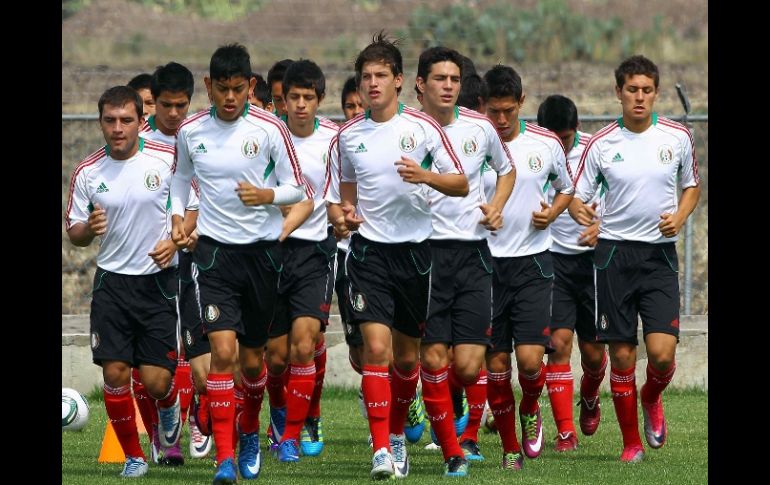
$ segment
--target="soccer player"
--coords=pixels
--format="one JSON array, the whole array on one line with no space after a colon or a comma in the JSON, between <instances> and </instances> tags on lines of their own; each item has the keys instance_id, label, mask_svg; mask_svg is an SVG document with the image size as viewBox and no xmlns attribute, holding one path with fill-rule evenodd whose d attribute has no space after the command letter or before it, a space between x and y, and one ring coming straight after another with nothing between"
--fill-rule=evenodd
<instances>
[{"instance_id":1,"label":"soccer player","mask_svg":"<svg viewBox=\"0 0 770 485\"><path fill-rule=\"evenodd\" d=\"M568 205L572 198L572 182L566 170L564 149L559 139L550 131L519 119L519 113L525 99L520 76L509 66L497 65L485 73L484 78L489 90L487 113L513 157L517 174L515 187L503 210L505 225L488 240L493 259L493 292L494 298L491 346L487 353L488 383L488 400L499 431L503 450L502 467L507 470L519 470L523 464L522 448L516 437L513 394L511 384L511 352L515 350L518 378L523 394L519 409L522 431L523 452L530 458L537 458L542 450L542 420L538 399L546 382L543 357L550 340L550 314L553 265L550 252L551 240L548 226ZM556 192L551 206L546 202L548 188L551 184ZM487 178L485 190L492 188L491 180ZM495 173L488 171L483 176L493 178Z\"/></svg>"},{"instance_id":2,"label":"soccer player","mask_svg":"<svg viewBox=\"0 0 770 485\"><path fill-rule=\"evenodd\" d=\"M365 109L363 101L357 89L355 78L355 76L351 76L344 83L341 95L342 110L346 121L351 119L360 114L364 113Z\"/></svg>"},{"instance_id":3,"label":"soccer player","mask_svg":"<svg viewBox=\"0 0 770 485\"><path fill-rule=\"evenodd\" d=\"M551 325L551 344L555 351L549 355L546 370L546 386L558 432L555 442L556 451L576 450L578 442L573 421L573 392L574 380L570 364L574 331L577 333L583 373L581 383L580 424L583 434L589 436L595 433L599 423L600 415L598 390L605 373L607 363L604 344L596 342L593 271L593 250L598 232L598 220L588 229L578 224L566 213L561 213L550 226L552 239L551 249L554 271ZM558 94L549 96L538 107L537 120L539 125L556 133L566 150L566 166L568 174L573 178L577 173L578 163L590 138L588 134L578 131L579 124L577 108L571 99ZM549 198L553 199L554 191L549 189Z\"/></svg>"},{"instance_id":4,"label":"soccer player","mask_svg":"<svg viewBox=\"0 0 770 485\"><path fill-rule=\"evenodd\" d=\"M274 109L274 114L277 116L285 116L287 113L282 81L287 68L294 61L291 59L284 59L277 62L269 69L267 76L267 83L269 87Z\"/></svg>"},{"instance_id":5,"label":"soccer player","mask_svg":"<svg viewBox=\"0 0 770 485\"><path fill-rule=\"evenodd\" d=\"M138 92L143 102L143 116L146 121L151 115L155 114L155 102L151 93L151 74L145 73L141 73L130 80L127 84Z\"/></svg>"},{"instance_id":6,"label":"soccer player","mask_svg":"<svg viewBox=\"0 0 770 485\"><path fill-rule=\"evenodd\" d=\"M367 112L343 125L331 144L325 197L329 204L329 219L343 236L355 229L346 263L350 294L348 303L352 323L361 327L364 345L362 386L373 443L372 478L405 477L409 470L403 431L407 409L415 393L418 375L420 338L424 332L429 300L431 265L430 247L427 239L432 231L426 188L430 187L448 195L463 196L468 193L467 179L446 135L432 118L397 102L403 82L402 56L398 48L381 31L357 57L355 67L361 94L369 106ZM391 351L393 360L389 383L389 366ZM428 170L434 164L439 173Z\"/></svg>"},{"instance_id":7,"label":"soccer player","mask_svg":"<svg viewBox=\"0 0 770 485\"><path fill-rule=\"evenodd\" d=\"M90 316L91 345L94 363L103 367L105 408L126 457L121 477L138 477L147 474L148 464L139 442L134 405L130 394L131 366L138 367L140 378L150 397L157 400L159 411L159 436L162 447L170 447L178 441L180 430L180 408L177 390L173 383L173 375L177 364L176 251L169 238L167 211L174 152L173 147L140 138L138 134L142 122L142 99L134 89L127 86L117 86L104 91L98 102L100 126L107 145L83 160L73 172L65 221L69 240L77 246L86 247L98 236L102 242L98 254Z\"/></svg>"},{"instance_id":8,"label":"soccer player","mask_svg":"<svg viewBox=\"0 0 770 485\"><path fill-rule=\"evenodd\" d=\"M273 111L273 104L269 86L262 76L257 73L252 73L252 77L256 79L256 83L253 89L249 93L249 103L254 105L267 111Z\"/></svg>"},{"instance_id":9,"label":"soccer player","mask_svg":"<svg viewBox=\"0 0 770 485\"><path fill-rule=\"evenodd\" d=\"M459 106L464 107L482 114L486 114L486 101L488 98L488 89L483 79L477 74L471 74L463 77L459 96L457 102Z\"/></svg>"},{"instance_id":10,"label":"soccer player","mask_svg":"<svg viewBox=\"0 0 770 485\"><path fill-rule=\"evenodd\" d=\"M265 384L263 350L274 310L281 257L280 242L312 213L312 190L304 180L289 133L284 123L270 114L247 103L248 92L254 85L248 51L242 45L232 44L218 48L211 57L209 75L203 79L214 106L190 117L182 123L177 134L177 159L172 186L172 236L177 246L186 247L189 237L184 229L183 215L192 177L197 176L200 189L200 211L197 227L199 238L193 255L199 308L211 347L211 363L206 385L218 466L213 484L230 484L236 481L233 444L234 399L233 364L237 340L244 395L244 407L237 419L240 445L238 464L241 475L248 479L258 477L261 467L258 432L258 420ZM284 219L277 205L295 204Z\"/></svg>"},{"instance_id":11,"label":"soccer player","mask_svg":"<svg viewBox=\"0 0 770 485\"><path fill-rule=\"evenodd\" d=\"M467 474L466 459L483 460L478 444L477 431L486 398L486 372L481 372L491 328L492 286L492 259L486 239L489 232L502 228L501 211L512 191L516 175L510 155L489 119L475 112L455 105L461 86L463 60L457 51L443 47L432 47L422 52L418 60L417 85L422 95L423 111L440 124L452 143L468 177L469 193L466 197L449 197L432 189L428 191L432 217L433 232L430 238L433 268L431 278L430 309L421 348L421 377L424 403L448 465L447 476L461 476ZM450 391L451 380L456 394L462 395L463 386L478 415L474 429L464 429L459 446L450 417L454 415ZM481 173L483 163L498 173L494 198L486 201Z\"/></svg>"},{"instance_id":12,"label":"soccer player","mask_svg":"<svg viewBox=\"0 0 770 485\"><path fill-rule=\"evenodd\" d=\"M646 370L647 378L640 392L646 441L651 448L659 448L665 444L667 430L661 395L674 376L676 347L679 334L679 307L678 262L675 244L679 232L696 206L700 195L699 179L692 135L684 125L659 116L653 109L658 95L659 73L657 66L645 56L636 55L624 60L615 71L616 93L622 107L622 116L595 134L585 149L578 171L575 206L570 206L570 213L583 225L589 225L597 215L600 220L599 240L594 255L597 309L597 341L608 342L611 369L610 384L615 408L623 439L622 462L637 462L643 460L644 450L638 430L636 377L637 317L641 317L648 362ZM606 194L598 215L588 203L600 187ZM677 196L677 188L682 189L681 197Z\"/></svg>"}]
</instances>

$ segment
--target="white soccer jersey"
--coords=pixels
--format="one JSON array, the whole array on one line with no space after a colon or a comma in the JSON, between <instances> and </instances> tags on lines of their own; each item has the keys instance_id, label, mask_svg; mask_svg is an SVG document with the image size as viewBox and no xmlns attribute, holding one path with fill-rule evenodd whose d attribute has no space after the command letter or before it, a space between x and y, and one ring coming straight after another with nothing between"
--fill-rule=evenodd
<instances>
[{"instance_id":1,"label":"white soccer jersey","mask_svg":"<svg viewBox=\"0 0 770 485\"><path fill-rule=\"evenodd\" d=\"M324 241L327 237L328 220L326 208L326 203L323 198L323 187L326 175L326 167L328 159L328 150L331 140L339 132L339 125L325 118L316 117L313 135L303 138L291 135L304 176L315 192L314 199L314 210L310 217L298 228L291 233L290 237L310 241Z\"/></svg>"},{"instance_id":2,"label":"white soccer jersey","mask_svg":"<svg viewBox=\"0 0 770 485\"><path fill-rule=\"evenodd\" d=\"M513 162L506 146L500 138L494 126L488 118L474 111L455 106L455 121L443 127L460 160L468 180L469 192L465 197L451 197L428 187L429 202L432 214L433 233L430 239L479 240L486 238L489 233L479 222L485 216L478 206L487 202L482 181L481 172L484 162L501 176L513 171Z\"/></svg>"},{"instance_id":3,"label":"white soccer jersey","mask_svg":"<svg viewBox=\"0 0 770 485\"><path fill-rule=\"evenodd\" d=\"M604 200L598 216L601 220L599 237L603 239L636 241L659 243L676 241L678 237L664 238L658 227L663 213L675 213L678 208L677 184L682 189L699 185L699 179L692 135L683 125L653 113L652 125L642 133L635 133L624 127L621 118L602 129L593 136L584 152L576 179L576 196L585 201L591 199L600 187L604 194Z\"/></svg>"},{"instance_id":4,"label":"white soccer jersey","mask_svg":"<svg viewBox=\"0 0 770 485\"><path fill-rule=\"evenodd\" d=\"M161 271L148 254L154 250L159 241L170 238L168 214L168 207L174 147L139 138L139 150L134 156L126 160L115 160L109 156L109 147L105 146L82 161L73 172L66 215L66 226L68 230L76 223L87 223L90 212L96 203L106 211L107 229L102 237L96 264L105 270L126 275L145 275ZM177 264L175 256L172 264Z\"/></svg>"},{"instance_id":5,"label":"white soccer jersey","mask_svg":"<svg viewBox=\"0 0 770 485\"><path fill-rule=\"evenodd\" d=\"M176 137L171 135L167 135L158 129L155 120L156 115L151 115L145 122L141 129L140 128L139 136L146 139L170 145L170 146L175 147L176 143ZM185 207L186 210L198 210L199 204L198 186L195 177L192 178L192 186L193 190L190 191L187 203Z\"/></svg>"},{"instance_id":6,"label":"white soccer jersey","mask_svg":"<svg viewBox=\"0 0 770 485\"><path fill-rule=\"evenodd\" d=\"M512 193L503 210L503 228L487 239L493 257L516 257L539 253L549 249L551 245L550 229L538 230L532 223L532 213L542 211L540 201L547 202L547 190L552 185L558 193L573 194L572 182L567 172L565 154L560 140L554 133L536 125L520 120L520 134L511 141L506 143L514 161L516 169L516 182ZM485 190L489 198L493 194L496 181L496 176L493 171L484 171Z\"/></svg>"},{"instance_id":7,"label":"white soccer jersey","mask_svg":"<svg viewBox=\"0 0 770 485\"><path fill-rule=\"evenodd\" d=\"M577 223L569 214L565 209L550 225L552 241L551 247L551 251L561 254L579 254L594 249L586 246L579 246L578 241L579 236L586 228ZM580 160L590 138L589 134L577 131L575 137L574 142L566 156L566 166L569 177L574 182L574 178L577 173ZM553 188L549 188L548 195L549 204L552 204L556 193ZM589 204L599 199L598 193Z\"/></svg>"},{"instance_id":8,"label":"white soccer jersey","mask_svg":"<svg viewBox=\"0 0 770 485\"><path fill-rule=\"evenodd\" d=\"M359 228L359 234L368 239L383 243L421 242L430 236L432 231L431 214L427 194L429 187L423 184L415 184L403 181L394 163L401 160L402 155L410 158L428 169L434 165L439 173L463 174L463 168L454 152L449 139L439 125L428 115L399 103L397 114L388 121L381 123L373 121L367 112L352 119L340 128L339 134L331 141L329 158L330 162L325 189L325 200L334 203L340 203L339 182L357 182L358 194L357 214L365 221Z\"/></svg>"},{"instance_id":9,"label":"white soccer jersey","mask_svg":"<svg viewBox=\"0 0 770 485\"><path fill-rule=\"evenodd\" d=\"M182 215L193 175L197 175L201 200L197 226L198 234L229 244L247 244L261 240L277 240L282 230L282 216L279 207L273 205L245 206L239 198L236 189L239 181L246 181L259 188L272 188L282 184L300 187L308 197L313 197L313 189L305 183L288 129L284 123L269 112L247 104L241 117L229 123L218 118L214 107L197 113L184 121L177 132L177 157L172 185L172 211L174 215Z\"/></svg>"}]
</instances>

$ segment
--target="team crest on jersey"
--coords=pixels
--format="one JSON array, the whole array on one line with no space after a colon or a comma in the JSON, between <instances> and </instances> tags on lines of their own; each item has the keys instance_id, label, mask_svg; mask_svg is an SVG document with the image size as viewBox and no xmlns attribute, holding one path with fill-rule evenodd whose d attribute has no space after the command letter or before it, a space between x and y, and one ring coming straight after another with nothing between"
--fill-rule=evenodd
<instances>
[{"instance_id":1,"label":"team crest on jersey","mask_svg":"<svg viewBox=\"0 0 770 485\"><path fill-rule=\"evenodd\" d=\"M601 314L600 321L600 327L602 330L606 330L608 327L608 321L606 315L607 314Z\"/></svg>"},{"instance_id":2,"label":"team crest on jersey","mask_svg":"<svg viewBox=\"0 0 770 485\"><path fill-rule=\"evenodd\" d=\"M355 311L359 312L363 311L366 307L366 301L364 295L361 293L355 293L352 297L352 306Z\"/></svg>"},{"instance_id":3,"label":"team crest on jersey","mask_svg":"<svg viewBox=\"0 0 770 485\"><path fill-rule=\"evenodd\" d=\"M216 321L220 315L220 311L217 305L213 304L208 304L205 308L204 314L206 321L210 323Z\"/></svg>"},{"instance_id":4,"label":"team crest on jersey","mask_svg":"<svg viewBox=\"0 0 770 485\"><path fill-rule=\"evenodd\" d=\"M478 144L475 137L471 137L463 139L462 146L463 153L467 156L472 156L477 152L478 148Z\"/></svg>"},{"instance_id":5,"label":"team crest on jersey","mask_svg":"<svg viewBox=\"0 0 770 485\"><path fill-rule=\"evenodd\" d=\"M96 350L99 346L100 342L100 338L97 332L92 332L91 335L91 346L92 350Z\"/></svg>"},{"instance_id":6,"label":"team crest on jersey","mask_svg":"<svg viewBox=\"0 0 770 485\"><path fill-rule=\"evenodd\" d=\"M250 159L254 158L258 155L259 151L259 145L255 138L249 137L244 140L242 144L242 153L245 157Z\"/></svg>"},{"instance_id":7,"label":"team crest on jersey","mask_svg":"<svg viewBox=\"0 0 770 485\"><path fill-rule=\"evenodd\" d=\"M399 146L403 152L412 152L416 147L416 139L413 133L405 132L401 134L399 141Z\"/></svg>"},{"instance_id":8,"label":"team crest on jersey","mask_svg":"<svg viewBox=\"0 0 770 485\"><path fill-rule=\"evenodd\" d=\"M540 154L535 152L528 155L528 165L531 171L537 173L541 171L544 165Z\"/></svg>"},{"instance_id":9,"label":"team crest on jersey","mask_svg":"<svg viewBox=\"0 0 770 485\"><path fill-rule=\"evenodd\" d=\"M161 177L159 171L152 169L146 171L144 177L144 184L147 189L151 191L155 191L159 189L161 185Z\"/></svg>"},{"instance_id":10,"label":"team crest on jersey","mask_svg":"<svg viewBox=\"0 0 770 485\"><path fill-rule=\"evenodd\" d=\"M673 148L668 145L661 145L658 150L658 156L660 163L665 164L669 164L673 161L674 155Z\"/></svg>"}]
</instances>

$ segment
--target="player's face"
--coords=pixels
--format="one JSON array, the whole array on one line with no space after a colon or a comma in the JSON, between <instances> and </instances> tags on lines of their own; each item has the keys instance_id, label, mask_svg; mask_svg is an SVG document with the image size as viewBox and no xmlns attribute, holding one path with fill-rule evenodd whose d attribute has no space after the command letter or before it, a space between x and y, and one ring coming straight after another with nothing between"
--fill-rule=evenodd
<instances>
[{"instance_id":1,"label":"player's face","mask_svg":"<svg viewBox=\"0 0 770 485\"><path fill-rule=\"evenodd\" d=\"M432 110L444 111L453 109L460 91L460 84L461 80L460 71L460 67L453 62L449 61L442 61L432 65L426 79L417 78L418 87L423 93L421 102L427 109Z\"/></svg>"},{"instance_id":2,"label":"player's face","mask_svg":"<svg viewBox=\"0 0 770 485\"><path fill-rule=\"evenodd\" d=\"M273 104L275 109L278 116L282 116L287 114L286 101L283 94L282 83L281 81L275 81L271 86L271 96L273 100Z\"/></svg>"},{"instance_id":3,"label":"player's face","mask_svg":"<svg viewBox=\"0 0 770 485\"><path fill-rule=\"evenodd\" d=\"M565 153L569 153L572 148L575 141L576 131L575 129L563 129L565 130L556 131L555 133L560 139L565 149Z\"/></svg>"},{"instance_id":4,"label":"player's face","mask_svg":"<svg viewBox=\"0 0 770 485\"><path fill-rule=\"evenodd\" d=\"M182 121L186 118L190 105L190 101L185 92L176 92L162 91L156 100L156 116L155 121L161 132L167 135L174 135Z\"/></svg>"},{"instance_id":5,"label":"player's face","mask_svg":"<svg viewBox=\"0 0 770 485\"><path fill-rule=\"evenodd\" d=\"M138 89L137 91L139 94L143 101L143 115L145 119L152 115L156 113L156 108L155 101L152 96L150 89L146 88Z\"/></svg>"},{"instance_id":6,"label":"player's face","mask_svg":"<svg viewBox=\"0 0 770 485\"><path fill-rule=\"evenodd\" d=\"M227 79L223 79L213 80L207 77L204 79L210 99L215 107L217 116L224 121L233 121L242 115L248 98L248 93L253 87L256 81L254 78L249 79L241 75L237 75Z\"/></svg>"},{"instance_id":7,"label":"player's face","mask_svg":"<svg viewBox=\"0 0 770 485\"><path fill-rule=\"evenodd\" d=\"M626 75L624 85L620 88L616 87L616 94L621 103L623 116L624 121L634 123L643 123L651 120L654 104L658 95L658 90L654 84L654 79L642 74L635 75Z\"/></svg>"},{"instance_id":8,"label":"player's face","mask_svg":"<svg viewBox=\"0 0 770 485\"><path fill-rule=\"evenodd\" d=\"M110 155L113 159L120 160L128 159L138 151L138 135L140 126L144 121L143 117L138 116L134 102L128 102L121 106L117 106L106 104L103 107L100 123L104 138L110 149Z\"/></svg>"},{"instance_id":9,"label":"player's face","mask_svg":"<svg viewBox=\"0 0 770 485\"><path fill-rule=\"evenodd\" d=\"M294 86L289 89L285 99L285 105L290 126L305 126L310 123L313 123L321 100L317 95L313 88L302 88Z\"/></svg>"},{"instance_id":10,"label":"player's face","mask_svg":"<svg viewBox=\"0 0 770 485\"><path fill-rule=\"evenodd\" d=\"M518 123L519 112L524 100L524 94L518 102L513 96L508 96L500 98L493 97L488 100L486 107L486 112L487 116L494 124L501 139L507 142L513 139L515 130Z\"/></svg>"},{"instance_id":11,"label":"player's face","mask_svg":"<svg viewBox=\"0 0 770 485\"><path fill-rule=\"evenodd\" d=\"M360 87L359 91L362 95L364 103L365 101L373 111L379 111L397 103L398 89L403 84L403 74L394 77L391 67L382 62L367 62L362 66Z\"/></svg>"},{"instance_id":12,"label":"player's face","mask_svg":"<svg viewBox=\"0 0 770 485\"><path fill-rule=\"evenodd\" d=\"M349 120L365 111L362 99L358 92L352 92L347 94L343 107L343 113L346 120Z\"/></svg>"}]
</instances>

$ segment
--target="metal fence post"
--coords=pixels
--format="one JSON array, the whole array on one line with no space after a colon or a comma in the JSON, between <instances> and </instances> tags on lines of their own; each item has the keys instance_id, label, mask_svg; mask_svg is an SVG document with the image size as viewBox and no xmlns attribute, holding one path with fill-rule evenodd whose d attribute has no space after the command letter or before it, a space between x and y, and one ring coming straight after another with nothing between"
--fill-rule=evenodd
<instances>
[{"instance_id":1,"label":"metal fence post","mask_svg":"<svg viewBox=\"0 0 770 485\"><path fill-rule=\"evenodd\" d=\"M693 249L692 245L693 233L693 217L688 217L685 226L685 264L684 287L684 315L691 315L692 287L692 261ZM685 112L682 119L683 124L689 129L688 118L691 106L686 91L686 87L679 83L675 85L680 100Z\"/></svg>"}]
</instances>

